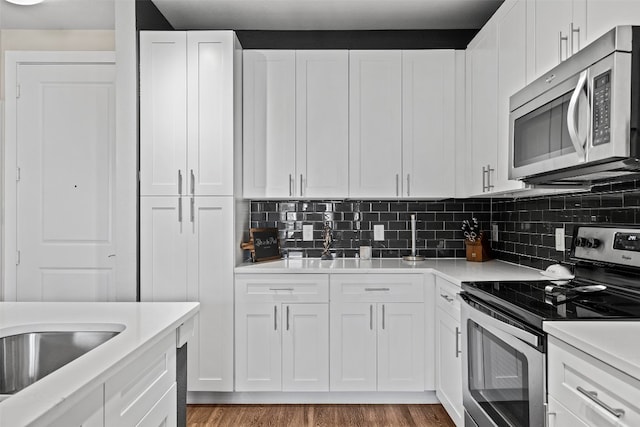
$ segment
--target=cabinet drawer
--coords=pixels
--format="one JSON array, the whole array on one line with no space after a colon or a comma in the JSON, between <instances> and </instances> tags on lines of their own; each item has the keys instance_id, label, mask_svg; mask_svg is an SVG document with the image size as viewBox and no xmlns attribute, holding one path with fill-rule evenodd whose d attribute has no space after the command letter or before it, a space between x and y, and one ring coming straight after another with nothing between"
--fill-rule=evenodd
<instances>
[{"instance_id":1,"label":"cabinet drawer","mask_svg":"<svg viewBox=\"0 0 640 427\"><path fill-rule=\"evenodd\" d=\"M328 302L329 298L329 279L327 274L268 274L262 275L252 274L250 275L236 275L235 287L236 295L236 302L244 303L259 302Z\"/></svg>"},{"instance_id":2,"label":"cabinet drawer","mask_svg":"<svg viewBox=\"0 0 640 427\"><path fill-rule=\"evenodd\" d=\"M458 320L460 317L460 301L458 295L461 291L460 287L440 277L436 277L436 294L437 306Z\"/></svg>"},{"instance_id":3,"label":"cabinet drawer","mask_svg":"<svg viewBox=\"0 0 640 427\"><path fill-rule=\"evenodd\" d=\"M373 275L365 274L331 274L331 300L340 302L424 302L424 276L420 274L377 274Z\"/></svg>"},{"instance_id":4,"label":"cabinet drawer","mask_svg":"<svg viewBox=\"0 0 640 427\"><path fill-rule=\"evenodd\" d=\"M633 378L603 362L555 338L550 336L548 354L548 393L580 419L588 425L607 426L640 426L640 381ZM613 412L622 411L618 418Z\"/></svg>"}]
</instances>

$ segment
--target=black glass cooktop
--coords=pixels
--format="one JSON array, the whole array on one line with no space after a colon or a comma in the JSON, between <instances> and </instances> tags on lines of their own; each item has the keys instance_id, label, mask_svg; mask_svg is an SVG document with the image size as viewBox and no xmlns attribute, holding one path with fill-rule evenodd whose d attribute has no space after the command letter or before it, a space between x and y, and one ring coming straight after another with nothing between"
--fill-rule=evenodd
<instances>
[{"instance_id":1,"label":"black glass cooktop","mask_svg":"<svg viewBox=\"0 0 640 427\"><path fill-rule=\"evenodd\" d=\"M463 291L494 306L537 328L542 330L542 322L546 320L629 319L640 319L640 294L609 286L603 290L591 292L579 292L574 289L591 284L578 281L572 281L558 287L557 282L543 281L505 281L503 282L471 282L462 284Z\"/></svg>"}]
</instances>

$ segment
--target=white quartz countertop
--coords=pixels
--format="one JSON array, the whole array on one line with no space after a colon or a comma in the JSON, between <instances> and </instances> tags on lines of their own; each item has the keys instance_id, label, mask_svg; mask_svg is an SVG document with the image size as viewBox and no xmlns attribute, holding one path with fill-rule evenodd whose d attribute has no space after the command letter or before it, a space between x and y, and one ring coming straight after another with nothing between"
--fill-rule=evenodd
<instances>
[{"instance_id":1,"label":"white quartz countertop","mask_svg":"<svg viewBox=\"0 0 640 427\"><path fill-rule=\"evenodd\" d=\"M194 316L199 309L199 304L194 302L171 303L167 302L154 303L116 302L101 303L9 302L0 302L0 337L31 331L73 330L118 330L124 328L118 335L0 403L0 426L24 426L34 421L76 393L81 393L103 382L129 361L133 360L169 333ZM92 327L98 323L105 327Z\"/></svg>"},{"instance_id":2,"label":"white quartz countertop","mask_svg":"<svg viewBox=\"0 0 640 427\"><path fill-rule=\"evenodd\" d=\"M280 273L407 273L415 272L424 273L433 273L458 285L466 281L537 280L544 279L539 270L498 260L483 262L470 262L460 258L440 259L429 259L417 262L408 262L401 259L383 259L361 260L354 258L342 258L331 260L321 260L317 258L305 258L301 259L287 259L248 264L236 267L235 273L249 274Z\"/></svg>"},{"instance_id":3,"label":"white quartz countertop","mask_svg":"<svg viewBox=\"0 0 640 427\"><path fill-rule=\"evenodd\" d=\"M553 336L604 362L640 381L640 342L637 338L640 334L640 321L619 321L607 320L605 321L550 321L543 324L544 331Z\"/></svg>"}]
</instances>

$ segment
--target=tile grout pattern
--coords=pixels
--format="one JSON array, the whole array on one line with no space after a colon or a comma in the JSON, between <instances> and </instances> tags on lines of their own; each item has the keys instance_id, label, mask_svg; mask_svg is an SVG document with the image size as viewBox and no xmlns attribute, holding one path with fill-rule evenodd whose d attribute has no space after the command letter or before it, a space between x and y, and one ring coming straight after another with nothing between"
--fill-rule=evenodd
<instances>
[{"instance_id":1,"label":"tile grout pattern","mask_svg":"<svg viewBox=\"0 0 640 427\"><path fill-rule=\"evenodd\" d=\"M499 238L497 242L492 242L492 249L498 259L542 269L556 262L570 263L570 248L573 232L576 225L590 223L625 225L640 223L640 181L629 181L620 183L600 185L588 192L520 199L516 200L493 199L491 223L499 226ZM565 228L565 251L555 251L555 228Z\"/></svg>"},{"instance_id":2,"label":"tile grout pattern","mask_svg":"<svg viewBox=\"0 0 640 427\"><path fill-rule=\"evenodd\" d=\"M489 226L491 203L489 199L450 199L443 201L275 201L251 201L250 227L275 227L279 229L279 236L283 250L287 254L297 252L306 257L318 257L322 254L324 222L328 222L332 228L334 241L332 252L338 257L355 257L360 245L371 245L373 249L372 257L390 257L395 258L410 254L411 240L410 214L416 214L416 243L417 253L431 258L442 257L465 257L464 237L460 228L463 220L477 217L484 230ZM383 224L385 228L385 239L381 241L373 241L373 228L374 224ZM305 223L313 225L313 241L302 241L302 227Z\"/></svg>"}]
</instances>

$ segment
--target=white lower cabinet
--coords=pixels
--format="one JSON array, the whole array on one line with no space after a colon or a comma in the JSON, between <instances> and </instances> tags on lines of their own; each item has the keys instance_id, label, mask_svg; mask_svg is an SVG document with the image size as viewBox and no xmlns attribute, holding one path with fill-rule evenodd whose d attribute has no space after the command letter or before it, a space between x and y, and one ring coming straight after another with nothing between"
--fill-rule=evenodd
<instances>
[{"instance_id":1,"label":"white lower cabinet","mask_svg":"<svg viewBox=\"0 0 640 427\"><path fill-rule=\"evenodd\" d=\"M391 274L367 275L355 274L331 274L331 313L330 317L331 343L331 391L424 391L424 378L425 357L424 334L425 329L423 275Z\"/></svg>"},{"instance_id":2,"label":"white lower cabinet","mask_svg":"<svg viewBox=\"0 0 640 427\"><path fill-rule=\"evenodd\" d=\"M567 426L628 427L640 425L640 381L578 349L549 335L547 356L548 364L548 378L547 382L549 407L548 412L549 426Z\"/></svg>"},{"instance_id":3,"label":"white lower cabinet","mask_svg":"<svg viewBox=\"0 0 640 427\"><path fill-rule=\"evenodd\" d=\"M166 336L159 342L121 370L114 376L105 382L104 387L105 406L104 415L104 426L177 426L176 363L176 336L174 332Z\"/></svg>"},{"instance_id":4,"label":"white lower cabinet","mask_svg":"<svg viewBox=\"0 0 640 427\"><path fill-rule=\"evenodd\" d=\"M275 275L266 279L256 275L236 275L236 391L329 391L329 332L328 275Z\"/></svg>"},{"instance_id":5,"label":"white lower cabinet","mask_svg":"<svg viewBox=\"0 0 640 427\"><path fill-rule=\"evenodd\" d=\"M456 425L463 426L462 376L461 350L462 346L461 338L460 311L457 295L461 291L459 287L437 276L436 281L436 297L437 301L436 318L436 395Z\"/></svg>"},{"instance_id":6,"label":"white lower cabinet","mask_svg":"<svg viewBox=\"0 0 640 427\"><path fill-rule=\"evenodd\" d=\"M160 302L165 301L200 301L200 309L195 322L195 337L189 342L188 357L188 390L193 391L233 391L233 304L234 232L233 228L234 202L233 197L140 197L140 301Z\"/></svg>"}]
</instances>

